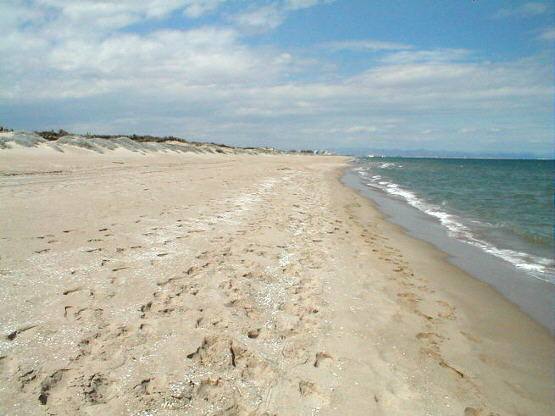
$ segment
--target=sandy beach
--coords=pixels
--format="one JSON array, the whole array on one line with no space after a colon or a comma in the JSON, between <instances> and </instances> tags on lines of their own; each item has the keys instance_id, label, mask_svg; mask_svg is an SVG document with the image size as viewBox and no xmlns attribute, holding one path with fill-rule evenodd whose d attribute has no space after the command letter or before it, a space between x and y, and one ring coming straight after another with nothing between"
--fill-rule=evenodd
<instances>
[{"instance_id":1,"label":"sandy beach","mask_svg":"<svg viewBox=\"0 0 555 416\"><path fill-rule=\"evenodd\" d=\"M492 289L449 263L440 251L405 234L400 228L387 222L369 201L339 181L349 159L344 157L258 154L167 153L139 153L120 148L100 153L68 146L61 152L43 147L0 149L0 414L9 415L307 415L537 416L554 414L553 377L554 342L549 332Z\"/></svg>"}]
</instances>

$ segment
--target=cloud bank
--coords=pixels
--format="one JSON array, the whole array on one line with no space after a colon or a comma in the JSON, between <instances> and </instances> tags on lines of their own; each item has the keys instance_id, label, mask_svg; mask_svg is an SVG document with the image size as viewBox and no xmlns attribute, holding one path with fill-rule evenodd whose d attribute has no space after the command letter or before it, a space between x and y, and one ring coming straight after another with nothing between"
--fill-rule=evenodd
<instances>
[{"instance_id":1,"label":"cloud bank","mask_svg":"<svg viewBox=\"0 0 555 416\"><path fill-rule=\"evenodd\" d=\"M553 75L546 55L501 62L485 60L475 51L464 49L423 49L413 45L380 39L353 39L333 41L308 49L287 50L272 44L258 45L250 40L259 33L277 30L291 14L330 3L316 0L292 0L260 4L228 12L225 0L84 1L38 0L0 5L0 23L6 30L0 41L0 116L26 128L64 128L81 132L116 133L135 132L177 135L244 145L275 145L279 147L356 148L384 147L474 149L478 144L489 151L507 149L549 153L550 129L544 124L553 98ZM365 68L349 74L329 55L337 52L360 55L369 61ZM197 19L221 12L221 19L205 24L193 24ZM168 18L187 19L180 27L162 24ZM533 137L523 148L522 135ZM36 112L42 115L34 123Z\"/></svg>"}]
</instances>

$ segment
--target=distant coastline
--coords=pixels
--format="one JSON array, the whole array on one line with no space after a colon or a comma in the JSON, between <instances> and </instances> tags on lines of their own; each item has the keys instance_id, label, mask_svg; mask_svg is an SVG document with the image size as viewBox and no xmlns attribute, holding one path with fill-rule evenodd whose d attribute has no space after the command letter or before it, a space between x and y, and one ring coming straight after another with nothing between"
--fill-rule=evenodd
<instances>
[{"instance_id":1,"label":"distant coastline","mask_svg":"<svg viewBox=\"0 0 555 416\"><path fill-rule=\"evenodd\" d=\"M502 152L476 152L454 151L443 151L420 149L413 150L407 149L369 149L347 148L339 148L334 150L341 154L357 157L373 157L377 158L386 157L414 158L429 159L496 159L519 160L555 160L555 154L548 155L542 154L514 152L500 153Z\"/></svg>"}]
</instances>

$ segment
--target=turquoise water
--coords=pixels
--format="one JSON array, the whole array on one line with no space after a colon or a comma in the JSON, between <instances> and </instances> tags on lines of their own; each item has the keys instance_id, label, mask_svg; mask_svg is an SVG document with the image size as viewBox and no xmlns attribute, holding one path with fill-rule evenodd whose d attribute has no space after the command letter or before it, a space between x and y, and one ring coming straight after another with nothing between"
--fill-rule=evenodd
<instances>
[{"instance_id":1,"label":"turquoise water","mask_svg":"<svg viewBox=\"0 0 555 416\"><path fill-rule=\"evenodd\" d=\"M554 250L553 233L554 220L553 195L553 161L526 160L445 159L387 158L361 158L356 170L368 187L380 189L395 198L399 198L443 224L451 236L476 246L491 254L500 257L534 277L549 281L555 281L553 254Z\"/></svg>"}]
</instances>

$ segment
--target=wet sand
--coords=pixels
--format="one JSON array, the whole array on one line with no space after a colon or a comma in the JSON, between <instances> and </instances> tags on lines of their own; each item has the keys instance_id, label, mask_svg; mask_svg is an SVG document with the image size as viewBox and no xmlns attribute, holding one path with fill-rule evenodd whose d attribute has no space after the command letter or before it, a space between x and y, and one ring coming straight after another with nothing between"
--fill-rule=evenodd
<instances>
[{"instance_id":1,"label":"wet sand","mask_svg":"<svg viewBox=\"0 0 555 416\"><path fill-rule=\"evenodd\" d=\"M100 154L82 149L68 149L63 153L41 148L0 150L0 326L0 413L14 415L72 414L161 415L504 415L551 415L553 410L553 337L490 287L445 261L445 255L428 244L407 236L400 228L385 221L369 201L339 182L347 158L281 155L139 154L120 149Z\"/></svg>"},{"instance_id":2,"label":"wet sand","mask_svg":"<svg viewBox=\"0 0 555 416\"><path fill-rule=\"evenodd\" d=\"M342 182L355 189L374 203L385 216L388 221L400 225L404 231L417 239L426 241L447 254L449 261L468 273L491 286L551 332L555 335L555 284L538 278L517 267L501 258L486 252L482 249L449 235L449 231L433 217L379 190L368 187L354 171L348 169L342 178Z\"/></svg>"}]
</instances>

